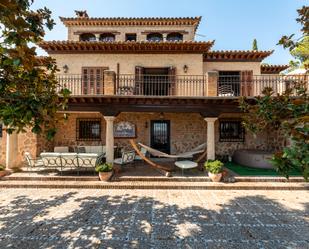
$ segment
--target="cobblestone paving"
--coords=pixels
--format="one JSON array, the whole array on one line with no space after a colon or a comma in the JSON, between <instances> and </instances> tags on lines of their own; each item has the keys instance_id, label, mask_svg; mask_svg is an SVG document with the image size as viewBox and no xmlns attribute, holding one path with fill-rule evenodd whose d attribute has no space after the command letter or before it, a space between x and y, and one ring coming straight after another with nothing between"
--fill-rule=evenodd
<instances>
[{"instance_id":1,"label":"cobblestone paving","mask_svg":"<svg viewBox=\"0 0 309 249\"><path fill-rule=\"evenodd\" d=\"M309 248L309 191L238 191L180 190L105 190L83 189L79 190L61 189L0 189L0 248L140 248L227 248L232 249L251 248Z\"/></svg>"}]
</instances>

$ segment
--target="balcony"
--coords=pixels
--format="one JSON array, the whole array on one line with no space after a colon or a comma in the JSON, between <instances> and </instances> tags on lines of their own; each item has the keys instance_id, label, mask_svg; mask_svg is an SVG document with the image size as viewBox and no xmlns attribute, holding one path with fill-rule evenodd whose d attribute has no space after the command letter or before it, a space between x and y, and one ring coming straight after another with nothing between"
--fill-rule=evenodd
<instances>
[{"instance_id":1,"label":"balcony","mask_svg":"<svg viewBox=\"0 0 309 249\"><path fill-rule=\"evenodd\" d=\"M100 74L91 76L75 75L58 75L59 89L64 88L68 88L71 92L71 96L109 96L113 95L118 96L131 96L168 97L215 97L230 98L242 96L252 97L262 95L262 92L265 87L271 87L275 93L279 94L283 92L288 88L292 87L295 83L304 85L309 90L309 75L297 75L293 76L273 75L248 75L244 78L239 75L226 75L222 76L207 74L209 75L143 75L123 74L117 75L109 71L109 75L104 74L104 77Z\"/></svg>"}]
</instances>

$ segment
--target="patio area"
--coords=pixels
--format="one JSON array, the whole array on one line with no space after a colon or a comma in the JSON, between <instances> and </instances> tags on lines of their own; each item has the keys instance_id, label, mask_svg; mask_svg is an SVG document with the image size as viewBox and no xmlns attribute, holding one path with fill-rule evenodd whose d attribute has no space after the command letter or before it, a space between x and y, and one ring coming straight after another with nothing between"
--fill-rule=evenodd
<instances>
[{"instance_id":1,"label":"patio area","mask_svg":"<svg viewBox=\"0 0 309 249\"><path fill-rule=\"evenodd\" d=\"M249 191L231 190L227 191L213 190L148 190L86 189L28 189L0 189L0 248L52 248L153 248L226 248L230 249L253 248L292 248L305 249L309 247L308 235L309 231L308 191Z\"/></svg>"}]
</instances>

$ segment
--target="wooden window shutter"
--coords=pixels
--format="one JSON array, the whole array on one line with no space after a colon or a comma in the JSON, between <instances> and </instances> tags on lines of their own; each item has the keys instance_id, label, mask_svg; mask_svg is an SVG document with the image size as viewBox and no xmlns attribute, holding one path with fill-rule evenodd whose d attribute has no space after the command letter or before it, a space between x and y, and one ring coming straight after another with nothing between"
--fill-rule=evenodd
<instances>
[{"instance_id":1,"label":"wooden window shutter","mask_svg":"<svg viewBox=\"0 0 309 249\"><path fill-rule=\"evenodd\" d=\"M171 67L168 69L169 85L169 95L173 96L176 95L176 69L175 67Z\"/></svg>"},{"instance_id":2,"label":"wooden window shutter","mask_svg":"<svg viewBox=\"0 0 309 249\"><path fill-rule=\"evenodd\" d=\"M138 95L143 95L143 82L144 72L144 68L139 66L136 66L135 69L135 89L134 93Z\"/></svg>"},{"instance_id":3,"label":"wooden window shutter","mask_svg":"<svg viewBox=\"0 0 309 249\"><path fill-rule=\"evenodd\" d=\"M251 70L247 70L249 71L241 71L241 96L253 96L253 71Z\"/></svg>"},{"instance_id":4,"label":"wooden window shutter","mask_svg":"<svg viewBox=\"0 0 309 249\"><path fill-rule=\"evenodd\" d=\"M82 70L82 94L89 95L105 94L104 93L104 70L105 70L109 69L106 67L83 67Z\"/></svg>"}]
</instances>

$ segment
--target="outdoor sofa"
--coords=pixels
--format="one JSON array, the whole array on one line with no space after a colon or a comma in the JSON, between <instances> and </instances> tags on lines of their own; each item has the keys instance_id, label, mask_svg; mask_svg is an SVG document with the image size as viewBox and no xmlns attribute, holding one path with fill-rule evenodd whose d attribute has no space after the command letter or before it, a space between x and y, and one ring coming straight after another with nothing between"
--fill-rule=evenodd
<instances>
[{"instance_id":1,"label":"outdoor sofa","mask_svg":"<svg viewBox=\"0 0 309 249\"><path fill-rule=\"evenodd\" d=\"M82 170L94 170L95 166L98 164L102 163L105 159L105 154L89 153L65 153L49 152L45 152L40 154L40 157L44 168L47 169L55 169L60 171L61 172L68 170L77 170L78 172Z\"/></svg>"}]
</instances>

